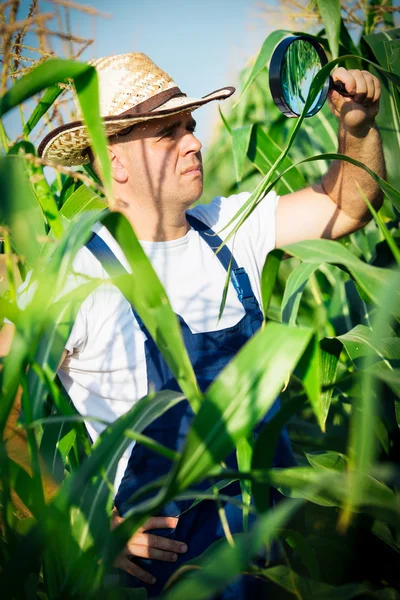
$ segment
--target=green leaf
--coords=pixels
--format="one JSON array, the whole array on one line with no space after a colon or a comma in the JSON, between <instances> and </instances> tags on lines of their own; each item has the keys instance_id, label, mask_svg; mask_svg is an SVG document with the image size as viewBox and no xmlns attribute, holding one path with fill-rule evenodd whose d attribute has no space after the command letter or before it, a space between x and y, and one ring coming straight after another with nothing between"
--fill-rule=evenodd
<instances>
[{"instance_id":1,"label":"green leaf","mask_svg":"<svg viewBox=\"0 0 400 600\"><path fill-rule=\"evenodd\" d=\"M385 78L381 80L382 85L380 103L380 110L377 116L377 122L383 141L383 146L388 179L398 190L400 187L400 175L398 167L400 160L400 100L398 91L393 82ZM398 64L392 60L393 56L388 45L391 41L400 40L400 29L392 29L394 30L375 33L364 36L364 39L371 49L380 65L386 69L395 71L399 76ZM378 74L376 70L372 69L373 74Z\"/></svg>"},{"instance_id":2,"label":"green leaf","mask_svg":"<svg viewBox=\"0 0 400 600\"><path fill-rule=\"evenodd\" d=\"M84 185L81 185L75 192L71 194L63 205L60 211L62 218L70 221L79 214L84 211L97 211L99 214L107 208L107 202L91 189Z\"/></svg>"},{"instance_id":3,"label":"green leaf","mask_svg":"<svg viewBox=\"0 0 400 600\"><path fill-rule=\"evenodd\" d=\"M236 102L235 105L239 103L249 88L251 84L263 68L265 68L271 57L273 51L277 45L283 38L288 36L290 32L286 30L279 30L273 32L266 38L253 66L249 76L243 87L239 98Z\"/></svg>"},{"instance_id":4,"label":"green leaf","mask_svg":"<svg viewBox=\"0 0 400 600\"><path fill-rule=\"evenodd\" d=\"M262 331L255 334L213 382L205 394L203 402L190 430L172 486L178 490L183 489L206 475L214 464L225 458L238 440L247 435L271 406L288 376L292 371L305 350L312 336L312 331L303 329L293 329L277 323L269 322Z\"/></svg>"},{"instance_id":5,"label":"green leaf","mask_svg":"<svg viewBox=\"0 0 400 600\"><path fill-rule=\"evenodd\" d=\"M23 131L25 135L29 135L41 118L49 109L57 98L63 91L62 87L55 85L46 90L25 125Z\"/></svg>"},{"instance_id":6,"label":"green leaf","mask_svg":"<svg viewBox=\"0 0 400 600\"><path fill-rule=\"evenodd\" d=\"M165 291L140 243L128 221L121 214L113 213L105 217L104 223L121 247L133 273L115 278L115 283L127 299L135 308L164 357L173 374L194 410L198 410L201 400L201 395L193 369L184 344L178 319L173 311Z\"/></svg>"},{"instance_id":7,"label":"green leaf","mask_svg":"<svg viewBox=\"0 0 400 600\"><path fill-rule=\"evenodd\" d=\"M294 128L289 138L287 145L268 172L249 198L226 225L223 229L229 228L236 220L236 223L225 238L223 243L226 244L229 240L237 231L241 225L253 211L259 202L263 200L268 193L285 173L290 169L298 166L298 164L324 159L341 159L361 167L365 170L378 182L380 186L390 198L394 202L398 202L400 207L400 193L394 188L362 163L344 155L331 153L320 155L316 157L310 157L287 169L282 173L271 183L270 180L275 170L279 168L293 144L297 134L309 109L333 67L337 64L344 61L349 58L354 58L350 55L345 55L331 61L322 68L313 79L302 114L297 120ZM400 77L383 68L369 60L361 57L363 61L376 66L385 76L390 78L396 85L400 86Z\"/></svg>"},{"instance_id":8,"label":"green leaf","mask_svg":"<svg viewBox=\"0 0 400 600\"><path fill-rule=\"evenodd\" d=\"M282 502L258 519L249 533L235 536L235 546L231 548L225 540L213 544L203 555L187 564L173 576L172 581L177 580L175 584L168 586L163 595L166 600L197 600L208 599L224 589L228 583L248 566L252 558L262 547L273 539L278 531L289 519L300 506L298 503Z\"/></svg>"},{"instance_id":9,"label":"green leaf","mask_svg":"<svg viewBox=\"0 0 400 600\"><path fill-rule=\"evenodd\" d=\"M313 453L305 452L305 456L312 467L338 471L343 472L347 464L347 459L345 455L341 453L334 451L328 451L323 452Z\"/></svg>"},{"instance_id":10,"label":"green leaf","mask_svg":"<svg viewBox=\"0 0 400 600\"><path fill-rule=\"evenodd\" d=\"M317 0L319 10L325 29L327 35L332 56L333 59L337 58L338 54L339 41L341 24L341 11L340 0Z\"/></svg>"},{"instance_id":11,"label":"green leaf","mask_svg":"<svg viewBox=\"0 0 400 600\"><path fill-rule=\"evenodd\" d=\"M109 520L110 516L104 513L104 506L111 493L108 480L112 479L119 459L130 443L130 439L124 435L127 430L131 429L140 434L153 421L169 409L185 398L182 394L167 390L138 400L130 410L107 427L93 446L91 454L75 473L65 481L54 501L55 505L61 510L65 510L68 505L77 505L86 517L87 525L79 530L79 547L84 547L89 533L96 539L101 549L104 544L104 528ZM104 473L103 477L95 479L99 473Z\"/></svg>"},{"instance_id":12,"label":"green leaf","mask_svg":"<svg viewBox=\"0 0 400 600\"><path fill-rule=\"evenodd\" d=\"M280 265L284 254L283 250L275 249L268 253L266 260L264 264L261 276L261 283L262 303L264 316L266 318L274 287L277 280Z\"/></svg>"},{"instance_id":13,"label":"green leaf","mask_svg":"<svg viewBox=\"0 0 400 600\"><path fill-rule=\"evenodd\" d=\"M10 229L12 246L16 253L24 257L28 264L32 264L40 253L41 247L46 234L42 212L32 188L29 182L23 159L16 156L0 157L0 179L2 183L2 200L0 204L0 223Z\"/></svg>"},{"instance_id":14,"label":"green leaf","mask_svg":"<svg viewBox=\"0 0 400 600\"><path fill-rule=\"evenodd\" d=\"M305 352L301 358L297 367L296 373L302 381L303 386L308 397L321 431L325 432L325 425L321 392L320 369L320 347L316 336L313 336Z\"/></svg>"},{"instance_id":15,"label":"green leaf","mask_svg":"<svg viewBox=\"0 0 400 600\"><path fill-rule=\"evenodd\" d=\"M252 471L259 471L269 469L273 466L273 462L280 434L283 428L291 416L303 405L305 398L299 397L290 400L282 405L278 413L269 421L264 425L256 440L253 454L252 467ZM268 479L264 481L253 481L252 487L255 504L260 513L270 510L271 505L270 500L270 482Z\"/></svg>"},{"instance_id":16,"label":"green leaf","mask_svg":"<svg viewBox=\"0 0 400 600\"><path fill-rule=\"evenodd\" d=\"M333 384L336 382L338 368L339 358L342 348L342 344L335 338L325 338L320 341L320 375L322 392L321 393L322 417L322 421L325 425L329 411L334 390ZM323 389L326 385L327 389Z\"/></svg>"},{"instance_id":17,"label":"green leaf","mask_svg":"<svg viewBox=\"0 0 400 600\"><path fill-rule=\"evenodd\" d=\"M357 182L357 186L372 215L388 245L398 266L400 266L400 251L397 245L395 240L386 226L380 214L376 212L370 201Z\"/></svg>"},{"instance_id":18,"label":"green leaf","mask_svg":"<svg viewBox=\"0 0 400 600\"><path fill-rule=\"evenodd\" d=\"M303 564L307 569L311 578L320 579L321 577L319 566L316 557L315 552L307 538L299 532L292 529L285 529L280 532L280 535L286 542L300 557Z\"/></svg>"},{"instance_id":19,"label":"green leaf","mask_svg":"<svg viewBox=\"0 0 400 600\"><path fill-rule=\"evenodd\" d=\"M352 583L338 586L334 586L299 575L289 567L282 565L281 565L258 571L263 575L280 587L293 594L298 598L311 598L314 600L349 600L360 596L367 597L372 589L368 584L360 583Z\"/></svg>"},{"instance_id":20,"label":"green leaf","mask_svg":"<svg viewBox=\"0 0 400 600\"><path fill-rule=\"evenodd\" d=\"M277 144L275 140L269 132L259 124L254 124L253 126L247 153L248 159L253 162L262 175L265 175L270 169L282 152L282 148ZM282 176L277 185L276 192L281 195L291 193L307 186L307 182L299 169L292 169ZM292 160L287 156L282 163L282 168L286 169L293 164ZM335 133L335 142L338 139ZM275 170L274 175L279 174Z\"/></svg>"},{"instance_id":21,"label":"green leaf","mask_svg":"<svg viewBox=\"0 0 400 600\"><path fill-rule=\"evenodd\" d=\"M390 276L390 272L384 269L371 266L363 262L338 242L329 240L318 239L295 243L288 245L283 248L288 254L298 257L305 262L318 265L324 262L330 264L341 265L347 269L365 294L372 301L378 305L380 290L389 284ZM392 306L395 316L400 316L400 289L394 289L393 293L398 302L398 304Z\"/></svg>"},{"instance_id":22,"label":"green leaf","mask_svg":"<svg viewBox=\"0 0 400 600\"><path fill-rule=\"evenodd\" d=\"M232 139L233 157L237 184L241 182L243 171L252 132L252 125L246 125L239 128L235 128L231 130Z\"/></svg>"},{"instance_id":23,"label":"green leaf","mask_svg":"<svg viewBox=\"0 0 400 600\"><path fill-rule=\"evenodd\" d=\"M400 290L400 273L397 271L389 272L386 285L381 286L378 299L379 310L374 315L372 326L373 336L367 341L370 345L370 350L363 360L363 370L361 384L362 393L361 397L356 397L351 417L351 423L347 454L349 458L349 489L345 508L341 515L340 524L343 529L347 527L351 518L351 511L362 502L367 486L365 475L369 471L377 453L377 442L375 429L376 417L378 413L378 395L374 387L374 379L368 368L376 361L376 351L382 356L389 349L395 356L398 350L393 348L393 344L380 341L381 331L387 331L387 327L392 321L391 314L398 302L398 294Z\"/></svg>"},{"instance_id":24,"label":"green leaf","mask_svg":"<svg viewBox=\"0 0 400 600\"><path fill-rule=\"evenodd\" d=\"M292 326L296 324L297 316L303 291L311 275L319 268L320 264L306 263L302 263L291 272L287 281L281 307L282 318L282 322L287 323Z\"/></svg>"},{"instance_id":25,"label":"green leaf","mask_svg":"<svg viewBox=\"0 0 400 600\"><path fill-rule=\"evenodd\" d=\"M396 395L400 398L400 369L387 370L387 364L383 362L379 362L371 366L369 370L376 378L385 383L391 388Z\"/></svg>"},{"instance_id":26,"label":"green leaf","mask_svg":"<svg viewBox=\"0 0 400 600\"><path fill-rule=\"evenodd\" d=\"M21 141L14 145L9 151L8 156L15 155L19 156L25 160L24 165L29 176L29 178L35 192L38 203L39 203L49 225L57 238L61 237L63 231L63 227L59 216L56 202L50 187L44 175L43 168L41 165L35 165L29 158L24 158L24 154L31 154L36 155L36 151L33 145L29 142L25 141Z\"/></svg>"},{"instance_id":27,"label":"green leaf","mask_svg":"<svg viewBox=\"0 0 400 600\"><path fill-rule=\"evenodd\" d=\"M350 358L358 364L358 359L369 357L373 354L383 361L388 369L392 368L388 361L393 360L400 360L400 339L397 337L386 337L378 336L369 328L364 325L358 325L350 331L335 338L342 342Z\"/></svg>"},{"instance_id":28,"label":"green leaf","mask_svg":"<svg viewBox=\"0 0 400 600\"><path fill-rule=\"evenodd\" d=\"M78 98L82 111L84 123L87 127L90 143L93 149L95 158L98 159L105 187L110 198L112 197L111 190L111 172L104 129L99 110L98 77L95 68L87 64L72 60L50 59L40 64L18 80L3 96L0 100L0 117L16 106L45 89L58 83L70 79L74 81Z\"/></svg>"},{"instance_id":29,"label":"green leaf","mask_svg":"<svg viewBox=\"0 0 400 600\"><path fill-rule=\"evenodd\" d=\"M240 471L246 472L250 470L253 453L253 435L250 435L239 440L236 446L237 463ZM241 491L244 504L249 508L251 501L251 481L243 479L240 482ZM248 508L247 510L243 510L243 530L248 531Z\"/></svg>"}]
</instances>

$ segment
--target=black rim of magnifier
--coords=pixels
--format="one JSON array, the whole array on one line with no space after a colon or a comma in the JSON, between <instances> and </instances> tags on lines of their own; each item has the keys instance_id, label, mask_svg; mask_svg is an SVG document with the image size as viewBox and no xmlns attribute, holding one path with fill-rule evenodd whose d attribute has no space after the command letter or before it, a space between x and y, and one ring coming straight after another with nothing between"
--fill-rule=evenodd
<instances>
[{"instance_id":1,"label":"black rim of magnifier","mask_svg":"<svg viewBox=\"0 0 400 600\"><path fill-rule=\"evenodd\" d=\"M328 61L327 57L323 49L317 41L310 37L305 35L300 36L291 36L282 40L275 49L271 58L269 70L269 83L272 96L276 105L283 114L289 117L299 117L300 115L292 110L285 100L281 80L281 75L283 64L283 59L288 48L295 40L304 40L310 43L316 50L321 61L322 68ZM321 109L326 100L329 89L329 79L327 79L320 93L319 99L312 111L306 115L306 118L313 116Z\"/></svg>"}]
</instances>

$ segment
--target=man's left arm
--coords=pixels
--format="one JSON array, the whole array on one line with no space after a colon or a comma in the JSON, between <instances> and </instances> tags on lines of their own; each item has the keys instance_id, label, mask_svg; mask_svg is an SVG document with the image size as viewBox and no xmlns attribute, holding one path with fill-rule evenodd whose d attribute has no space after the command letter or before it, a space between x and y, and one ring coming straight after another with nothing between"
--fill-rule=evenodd
<instances>
[{"instance_id":1,"label":"man's left arm","mask_svg":"<svg viewBox=\"0 0 400 600\"><path fill-rule=\"evenodd\" d=\"M276 218L276 247L303 240L320 238L335 239L353 232L364 226L372 218L369 210L358 188L357 182L377 211L382 206L382 194L380 188L366 171L345 161L339 160L333 162L320 183L296 192L281 197L278 203ZM380 84L378 79L366 71L339 69L333 73L334 79L342 81L351 97L344 97L335 91L329 91L329 104L332 112L339 120L339 152L362 162L381 177L385 176L384 160L381 139L375 124L375 118L379 110Z\"/></svg>"}]
</instances>

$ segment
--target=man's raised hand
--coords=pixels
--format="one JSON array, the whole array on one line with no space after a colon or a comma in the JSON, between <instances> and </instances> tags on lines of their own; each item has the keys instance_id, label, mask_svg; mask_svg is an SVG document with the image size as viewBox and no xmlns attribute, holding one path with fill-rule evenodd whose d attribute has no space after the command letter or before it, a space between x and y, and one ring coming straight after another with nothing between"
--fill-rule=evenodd
<instances>
[{"instance_id":1,"label":"man's raised hand","mask_svg":"<svg viewBox=\"0 0 400 600\"><path fill-rule=\"evenodd\" d=\"M328 96L330 108L334 115L340 119L341 126L354 134L360 133L361 134L374 124L375 118L379 109L379 100L381 93L381 84L379 79L367 71L354 69L348 70L342 67L338 67L332 74L333 81L341 81L345 86L347 91L352 97L345 97L334 90L330 90Z\"/></svg>"}]
</instances>

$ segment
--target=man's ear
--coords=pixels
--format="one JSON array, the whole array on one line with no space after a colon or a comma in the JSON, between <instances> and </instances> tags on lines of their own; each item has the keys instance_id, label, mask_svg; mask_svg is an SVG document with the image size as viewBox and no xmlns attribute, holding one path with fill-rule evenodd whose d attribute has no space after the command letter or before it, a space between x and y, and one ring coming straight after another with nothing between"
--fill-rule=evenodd
<instances>
[{"instance_id":1,"label":"man's ear","mask_svg":"<svg viewBox=\"0 0 400 600\"><path fill-rule=\"evenodd\" d=\"M128 178L128 174L125 168L122 163L118 154L114 149L108 147L108 150L111 164L112 174L114 180L119 183L125 183Z\"/></svg>"}]
</instances>

